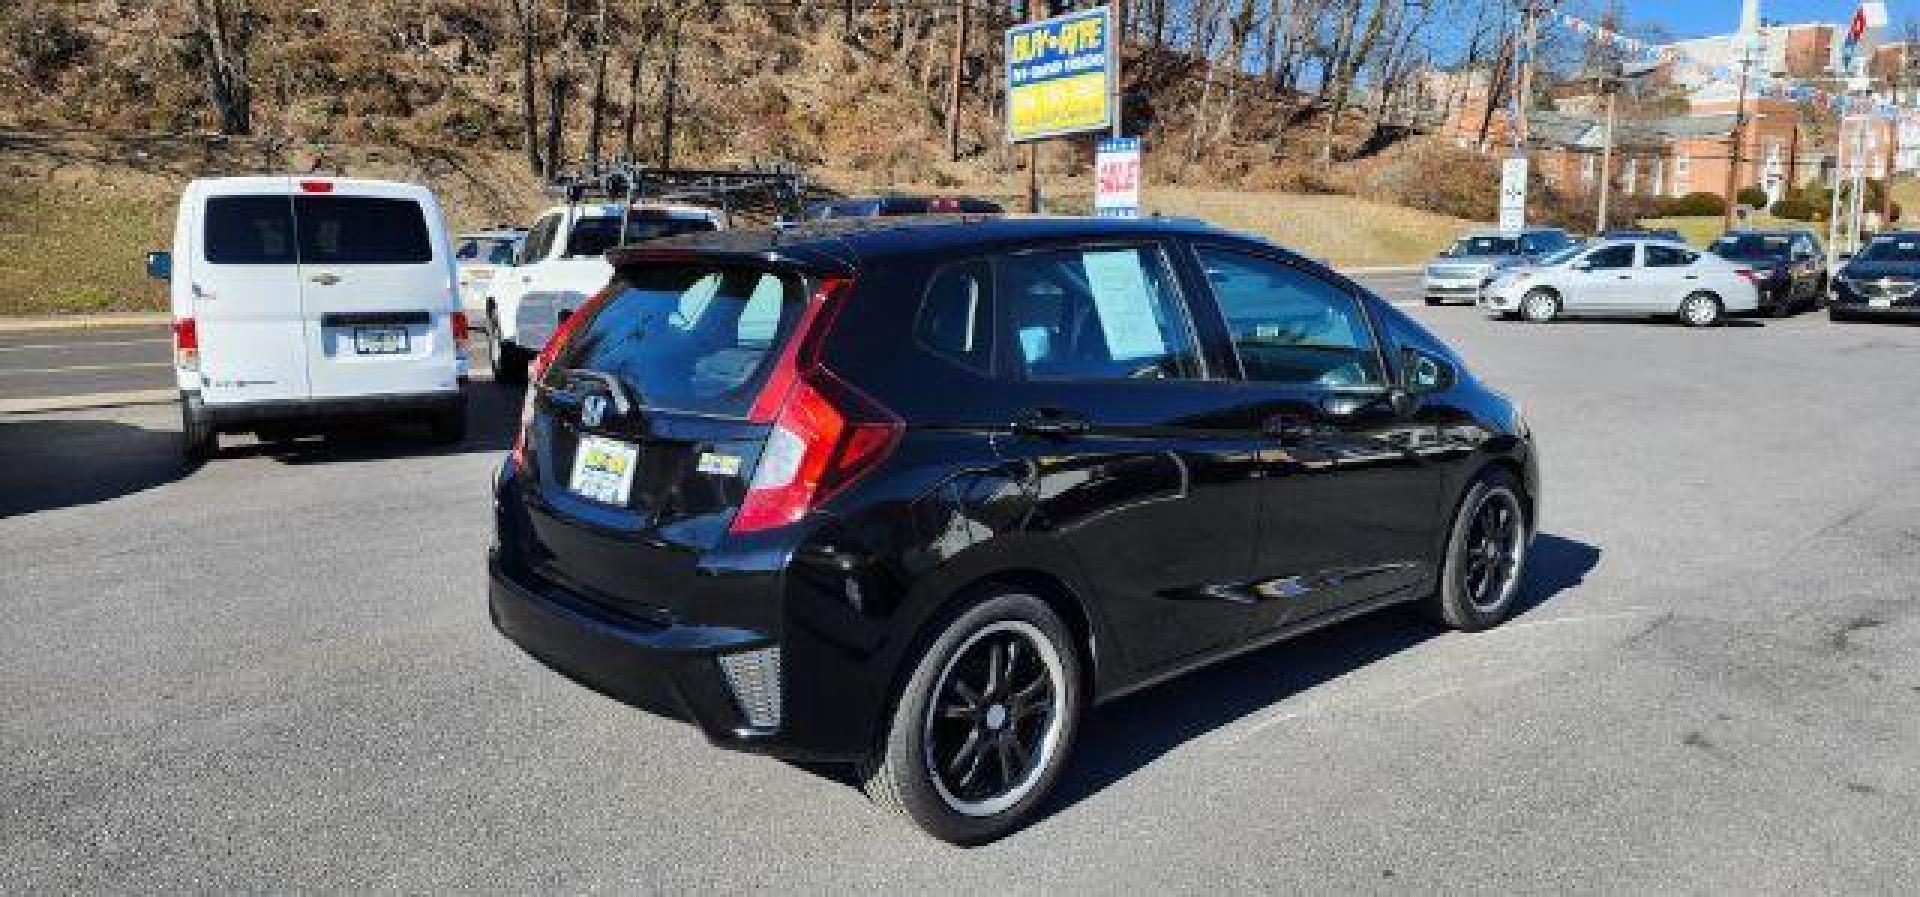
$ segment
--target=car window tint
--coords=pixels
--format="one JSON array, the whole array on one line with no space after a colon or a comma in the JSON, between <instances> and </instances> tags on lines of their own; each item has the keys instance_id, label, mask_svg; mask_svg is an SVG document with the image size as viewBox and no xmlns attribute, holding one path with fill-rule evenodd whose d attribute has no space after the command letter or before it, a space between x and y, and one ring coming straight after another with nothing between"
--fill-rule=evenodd
<instances>
[{"instance_id":1,"label":"car window tint","mask_svg":"<svg viewBox=\"0 0 1920 897\"><path fill-rule=\"evenodd\" d=\"M1306 272L1273 260L1216 248L1201 248L1198 252L1248 380L1315 386L1379 385L1385 382L1378 353L1358 299L1345 289Z\"/></svg>"},{"instance_id":2,"label":"car window tint","mask_svg":"<svg viewBox=\"0 0 1920 897\"><path fill-rule=\"evenodd\" d=\"M540 220L529 234L521 252L519 263L523 265L545 259L551 247L554 235L558 227L559 215L549 215Z\"/></svg>"},{"instance_id":3,"label":"car window tint","mask_svg":"<svg viewBox=\"0 0 1920 897\"><path fill-rule=\"evenodd\" d=\"M515 245L510 241L503 240L494 242L486 258L487 263L494 265L513 265L516 252Z\"/></svg>"},{"instance_id":4,"label":"car window tint","mask_svg":"<svg viewBox=\"0 0 1920 897\"><path fill-rule=\"evenodd\" d=\"M1620 243L1602 247L1592 251L1585 258L1586 263L1593 269L1615 269L1632 267L1634 260L1634 245L1630 243Z\"/></svg>"},{"instance_id":5,"label":"car window tint","mask_svg":"<svg viewBox=\"0 0 1920 897\"><path fill-rule=\"evenodd\" d=\"M289 198L284 196L219 196L206 200L203 253L207 262L217 264L290 264L296 262L292 208Z\"/></svg>"},{"instance_id":6,"label":"car window tint","mask_svg":"<svg viewBox=\"0 0 1920 897\"><path fill-rule=\"evenodd\" d=\"M301 263L306 264L418 264L433 261L433 249L421 204L412 200L375 197L303 196L293 198Z\"/></svg>"},{"instance_id":7,"label":"car window tint","mask_svg":"<svg viewBox=\"0 0 1920 897\"><path fill-rule=\"evenodd\" d=\"M456 252L456 259L463 260L470 260L477 259L481 253L481 241L473 239L466 239L461 241Z\"/></svg>"},{"instance_id":8,"label":"car window tint","mask_svg":"<svg viewBox=\"0 0 1920 897\"><path fill-rule=\"evenodd\" d=\"M947 268L934 278L921 305L916 323L916 335L925 347L976 370L988 373L992 365L992 314L990 289L991 273L987 264L975 262Z\"/></svg>"},{"instance_id":9,"label":"car window tint","mask_svg":"<svg viewBox=\"0 0 1920 897\"><path fill-rule=\"evenodd\" d=\"M1188 379L1201 377L1202 370L1189 324L1158 251L1136 247L1104 247L1027 253L1004 257L996 266L996 289L1025 374L1034 378L1109 379Z\"/></svg>"},{"instance_id":10,"label":"car window tint","mask_svg":"<svg viewBox=\"0 0 1920 897\"><path fill-rule=\"evenodd\" d=\"M745 415L804 306L804 285L798 277L781 272L698 263L649 266L626 273L621 290L606 301L554 362L554 369L585 368L616 376L649 406L729 416Z\"/></svg>"},{"instance_id":11,"label":"car window tint","mask_svg":"<svg viewBox=\"0 0 1920 897\"><path fill-rule=\"evenodd\" d=\"M1689 250L1673 246L1657 244L1647 244L1643 249L1646 267L1683 267L1691 264L1698 258L1697 254Z\"/></svg>"},{"instance_id":12,"label":"car window tint","mask_svg":"<svg viewBox=\"0 0 1920 897\"><path fill-rule=\"evenodd\" d=\"M566 257L593 257L602 255L620 243L621 219L616 216L585 217L575 222L568 240ZM683 234L715 231L717 227L713 221L703 217L677 217L638 214L628 217L625 243L631 244Z\"/></svg>"}]
</instances>

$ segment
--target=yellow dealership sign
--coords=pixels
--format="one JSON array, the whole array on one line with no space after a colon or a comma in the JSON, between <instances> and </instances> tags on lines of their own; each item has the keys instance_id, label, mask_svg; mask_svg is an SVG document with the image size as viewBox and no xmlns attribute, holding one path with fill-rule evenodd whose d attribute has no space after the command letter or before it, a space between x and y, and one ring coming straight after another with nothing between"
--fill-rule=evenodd
<instances>
[{"instance_id":1,"label":"yellow dealership sign","mask_svg":"<svg viewBox=\"0 0 1920 897\"><path fill-rule=\"evenodd\" d=\"M1110 10L1103 7L1013 27L1007 31L1007 125L1009 140L1017 142L1078 132L1104 130L1111 128L1114 65Z\"/></svg>"}]
</instances>

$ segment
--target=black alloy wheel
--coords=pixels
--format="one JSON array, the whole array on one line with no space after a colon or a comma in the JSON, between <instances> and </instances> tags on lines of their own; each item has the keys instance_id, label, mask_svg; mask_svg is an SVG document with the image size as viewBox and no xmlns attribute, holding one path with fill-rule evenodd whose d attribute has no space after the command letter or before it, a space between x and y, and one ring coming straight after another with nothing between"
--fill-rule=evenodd
<instances>
[{"instance_id":1,"label":"black alloy wheel","mask_svg":"<svg viewBox=\"0 0 1920 897\"><path fill-rule=\"evenodd\" d=\"M935 624L932 637L901 688L881 744L858 771L865 791L876 803L905 815L927 834L954 844L975 845L998 839L1028 823L1045 800L1070 753L1083 701L1080 654L1064 623L1044 600L1021 591L985 586L961 598L945 622Z\"/></svg>"},{"instance_id":2,"label":"black alloy wheel","mask_svg":"<svg viewBox=\"0 0 1920 897\"><path fill-rule=\"evenodd\" d=\"M1423 607L1429 617L1451 628L1474 631L1490 628L1505 619L1511 612L1525 574L1525 565L1533 533L1518 479L1508 471L1496 468L1483 473L1467 490L1456 511L1437 588Z\"/></svg>"}]
</instances>

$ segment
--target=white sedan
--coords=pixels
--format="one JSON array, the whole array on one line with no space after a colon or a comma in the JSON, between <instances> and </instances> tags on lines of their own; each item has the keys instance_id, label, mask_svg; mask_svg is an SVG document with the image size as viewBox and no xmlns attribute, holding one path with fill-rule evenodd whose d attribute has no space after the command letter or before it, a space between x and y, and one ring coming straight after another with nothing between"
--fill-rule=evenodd
<instances>
[{"instance_id":1,"label":"white sedan","mask_svg":"<svg viewBox=\"0 0 1920 897\"><path fill-rule=\"evenodd\" d=\"M1481 291L1480 306L1503 317L1519 316L1538 323L1564 316L1675 316L1683 323L1700 328L1718 323L1727 313L1756 311L1759 300L1757 280L1765 275L1713 255L1668 242L1634 239L1600 241L1571 247L1530 266L1508 269Z\"/></svg>"}]
</instances>

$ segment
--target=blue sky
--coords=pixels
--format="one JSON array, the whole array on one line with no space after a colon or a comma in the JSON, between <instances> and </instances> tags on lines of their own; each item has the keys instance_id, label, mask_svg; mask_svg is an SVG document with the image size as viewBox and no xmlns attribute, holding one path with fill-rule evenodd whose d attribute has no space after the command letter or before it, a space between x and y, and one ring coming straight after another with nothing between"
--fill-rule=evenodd
<instances>
[{"instance_id":1,"label":"blue sky","mask_svg":"<svg viewBox=\"0 0 1920 897\"><path fill-rule=\"evenodd\" d=\"M1638 23L1663 24L1675 38L1686 38L1731 32L1737 28L1740 8L1738 0L1625 0L1629 20ZM1849 19L1858 3L1853 0L1761 0L1760 10L1761 18L1785 23L1824 22L1843 23ZM1899 0L1887 0L1890 30L1897 30L1909 13Z\"/></svg>"}]
</instances>

